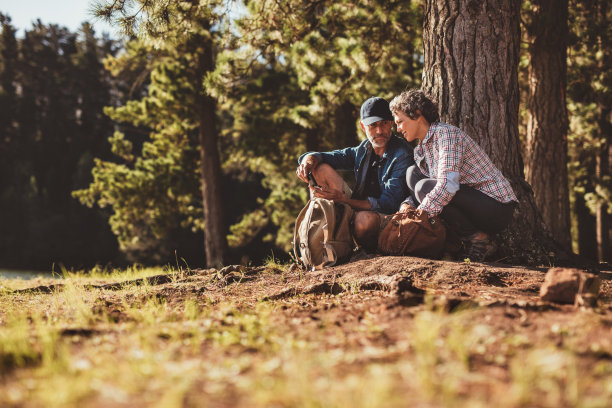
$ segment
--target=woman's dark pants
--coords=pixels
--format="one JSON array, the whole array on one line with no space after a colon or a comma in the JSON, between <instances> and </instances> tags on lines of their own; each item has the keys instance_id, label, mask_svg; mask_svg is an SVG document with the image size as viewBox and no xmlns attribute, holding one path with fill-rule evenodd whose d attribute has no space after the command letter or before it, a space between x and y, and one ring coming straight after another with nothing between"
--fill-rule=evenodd
<instances>
[{"instance_id":1,"label":"woman's dark pants","mask_svg":"<svg viewBox=\"0 0 612 408\"><path fill-rule=\"evenodd\" d=\"M460 237L466 237L479 231L483 231L491 235L500 231L506 227L512 219L515 206L514 202L502 203L467 185L460 185L459 189L451 200L444 208L440 214L450 228L454 230ZM425 196L437 185L437 180L432 178L426 178L415 164L407 169L407 183L415 203L421 203Z\"/></svg>"}]
</instances>

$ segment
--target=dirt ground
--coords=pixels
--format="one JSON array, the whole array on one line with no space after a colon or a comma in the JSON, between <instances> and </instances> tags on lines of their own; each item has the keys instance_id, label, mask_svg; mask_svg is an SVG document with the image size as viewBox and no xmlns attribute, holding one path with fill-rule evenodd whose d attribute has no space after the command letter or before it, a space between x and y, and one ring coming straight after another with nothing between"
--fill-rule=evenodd
<instances>
[{"instance_id":1,"label":"dirt ground","mask_svg":"<svg viewBox=\"0 0 612 408\"><path fill-rule=\"evenodd\" d=\"M374 367L385 367L393 372L409 365L421 376L416 384L401 378L384 397L389 406L404 406L409 402L421 406L454 406L462 397L464 406L486 406L490 403L500 406L583 406L606 407L612 403L612 271L600 271L601 291L595 308L542 302L538 294L548 268L531 268L499 264L441 261L412 257L371 256L324 270L307 272L296 266L270 265L256 267L230 266L222 269L190 270L172 278L161 275L134 281L132 285L147 284L147 298L153 296L180 310L190 299L212 307L231 304L233 317L256 310L263 304L271 311L260 329L244 328L246 319L240 320L237 331L268 339L268 331L311 345L310 357L342 355L325 373L338 385L355 373L365 384L373 379L363 375ZM304 392L319 399L305 403L301 395L286 394L293 386L272 392L254 401L250 391L241 391L224 379L223 391L216 394L204 393L201 388L212 380L197 377L182 397L181 406L272 406L352 406L332 400L323 400L309 389ZM138 292L121 292L127 283L92 283L97 292L93 309L112 318L117 327L133 320L126 305L138 303ZM248 355L253 360L241 376L249 377L250 390L262 367L270 365L279 346L262 348L256 339L244 339L223 350L224 359ZM208 367L221 360L218 354L203 346L198 357ZM304 378L314 384L323 369L303 363L298 370L304 370ZM562 362L540 352L550 350L571 355L572 363ZM272 372L276 384L287 375L294 381L295 373L288 373L282 364ZM220 315L217 331L237 323ZM95 329L92 333L67 331L66 336L84 335L92 341L97 335ZM457 369L453 362L457 357L466 368ZM129 404L148 405L135 397ZM432 361L418 362L428 355L434 356ZM570 392L573 384L579 384L579 392ZM453 358L449 357L444 349L453 349ZM382 406L360 402L356 406ZM43 285L37 289L43 293L49 288ZM439 396L445 392L452 396L445 399ZM290 364L296 355L292 355L284 364ZM576 372L568 377L568 367ZM99 399L90 406L101 406ZM549 380L556 384L553 392ZM397 362L406 362L397 369ZM452 392L447 389L452 382Z\"/></svg>"},{"instance_id":2,"label":"dirt ground","mask_svg":"<svg viewBox=\"0 0 612 408\"><path fill-rule=\"evenodd\" d=\"M157 281L155 292L170 304L183 302L187 298L200 297L210 304L231 302L243 309L253 308L259 302L269 302L280 306L281 313L274 314L279 324L307 338L309 332L321 336L320 332L311 328L330 327L336 337L341 330L347 347L376 343L391 344L403 337L404 330L412 325L414 315L423 310L435 310L445 313L472 310L470 324L477 325L482 323L495 329L522 335L530 343L536 344L551 337L560 346L563 342L563 334L555 333L557 326L573 332L572 347L586 357L612 359L612 271L600 271L601 289L596 308L546 302L540 300L539 291L548 268L534 268L497 264L442 261L413 257L372 256L372 257L317 271L304 271L295 264L287 271L264 266L260 267L228 266L220 270L190 270L183 279L172 282ZM379 329L376 336L364 338L356 328L361 325L364 318L374 318ZM592 315L599 324L587 325L574 321L577 315L582 317ZM113 296L109 296L104 309L113 310ZM493 357L497 352L495 344L490 344L489 352ZM121 319L121 307L117 305L115 313ZM568 328L573 322L580 326Z\"/></svg>"},{"instance_id":3,"label":"dirt ground","mask_svg":"<svg viewBox=\"0 0 612 408\"><path fill-rule=\"evenodd\" d=\"M371 304L376 304L379 309L409 309L430 303L429 307L441 308L448 312L469 308L521 310L525 313L547 312L565 314L576 313L586 309L540 301L539 292L548 268L512 266L501 264L443 261L412 257L373 256L319 271L304 271L295 264L287 271L267 266L257 267L229 266L219 270L192 270L182 281L179 293L174 293L175 288L160 288L160 292L170 301L180 298L182 293L198 293L215 302L240 299L246 304L260 301L295 302L306 297L314 301L326 299L331 295L342 295L346 298L342 303L348 314L354 315L357 309L363 311L372 309ZM605 315L612 312L611 271L596 271L602 282L598 303L597 311ZM306 315L314 317L331 313L336 316L342 313L309 304L303 307L287 308L289 315L299 310ZM382 321L398 317L393 313L382 317Z\"/></svg>"},{"instance_id":4,"label":"dirt ground","mask_svg":"<svg viewBox=\"0 0 612 408\"><path fill-rule=\"evenodd\" d=\"M274 315L278 324L304 338L312 337L333 339L329 347L336 347L338 337L342 338L344 350L366 346L387 347L404 339L407 332L414 329L414 316L424 310L434 310L444 313L471 311L468 324L475 326L482 324L504 335L486 345L487 351L473 360L473 367L503 379L508 376L508 368L495 362L497 357L504 354L506 338L519 336L525 344L540 344L551 342L561 348L566 338L571 338L571 350L576 352L586 361L612 360L612 272L606 271L598 272L602 282L597 308L589 308L540 301L539 291L548 268L534 268L497 264L442 261L411 257L373 256L323 270L306 272L295 265L287 272L261 267L230 266L220 270L196 270L178 286L174 284L159 288L159 295L171 302L197 294L214 303L238 302L245 308L251 308L262 301L280 304L282 312ZM375 321L377 329L373 335L363 335L363 320Z\"/></svg>"},{"instance_id":5,"label":"dirt ground","mask_svg":"<svg viewBox=\"0 0 612 408\"><path fill-rule=\"evenodd\" d=\"M388 350L380 355L358 359L347 370L360 370L373 360L392 361L402 356L389 351L397 344L407 340L407 334L416 331L414 317L424 310L434 310L443 314L468 313L462 322L470 327L484 326L492 334L478 353L468 352L470 370L502 383L510 381L511 369L505 356L509 354L508 339L519 339L519 348L547 345L579 355L580 372L586 372L602 361L612 363L612 273L603 270L599 273L602 283L597 308L586 308L540 301L539 291L548 268L531 268L498 264L441 261L412 257L373 256L320 271L304 272L295 265L287 274L263 268L228 267L205 284L200 280L207 275L204 270L186 279L183 290L198 292L214 302L240 299L247 308L261 301L280 303L282 312L275 315L279 325L303 338L333 349L340 346L345 353L353 349L358 353L366 347ZM364 322L377 326L375 330L363 331ZM469 394L473 387L483 387L470 382L463 392ZM176 294L169 289L161 292L170 300Z\"/></svg>"}]
</instances>

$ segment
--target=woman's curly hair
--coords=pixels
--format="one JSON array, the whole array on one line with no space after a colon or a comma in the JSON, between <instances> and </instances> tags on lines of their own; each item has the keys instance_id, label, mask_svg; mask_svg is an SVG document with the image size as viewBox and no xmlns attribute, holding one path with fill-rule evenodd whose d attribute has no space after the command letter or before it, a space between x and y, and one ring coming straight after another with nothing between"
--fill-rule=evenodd
<instances>
[{"instance_id":1,"label":"woman's curly hair","mask_svg":"<svg viewBox=\"0 0 612 408\"><path fill-rule=\"evenodd\" d=\"M391 112L402 112L412 119L416 119L422 114L429 124L439 121L438 105L430 99L423 91L416 89L410 89L403 92L393 98L390 104L390 108Z\"/></svg>"}]
</instances>

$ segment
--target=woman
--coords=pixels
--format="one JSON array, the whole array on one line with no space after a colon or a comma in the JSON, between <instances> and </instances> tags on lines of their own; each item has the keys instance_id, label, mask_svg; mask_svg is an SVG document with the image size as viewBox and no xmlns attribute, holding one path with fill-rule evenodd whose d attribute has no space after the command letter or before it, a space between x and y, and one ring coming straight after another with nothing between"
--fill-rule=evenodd
<instances>
[{"instance_id":1,"label":"woman","mask_svg":"<svg viewBox=\"0 0 612 408\"><path fill-rule=\"evenodd\" d=\"M467 256L473 261L482 261L496 250L489 237L507 226L512 218L515 205L518 201L508 181L496 167L480 146L462 130L456 127L439 121L438 107L423 91L412 89L401 93L391 101L390 106L398 130L409 143L418 139L418 144L414 151L415 165L408 168L406 176L410 194L402 204L400 211L409 206L424 210L431 216L440 215L446 222L448 226L456 232L467 247Z\"/></svg>"}]
</instances>

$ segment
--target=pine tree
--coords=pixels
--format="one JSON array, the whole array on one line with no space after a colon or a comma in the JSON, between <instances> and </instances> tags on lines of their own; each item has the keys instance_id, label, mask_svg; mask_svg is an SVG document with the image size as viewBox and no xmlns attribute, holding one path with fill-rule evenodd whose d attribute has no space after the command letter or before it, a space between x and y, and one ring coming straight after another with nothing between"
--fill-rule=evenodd
<instances>
[{"instance_id":1,"label":"pine tree","mask_svg":"<svg viewBox=\"0 0 612 408\"><path fill-rule=\"evenodd\" d=\"M306 196L304 187L295 177L296 157L305 150L338 147L338 143L357 143L356 120L358 116L358 106L371 94L393 95L397 89L411 84L420 73L420 62L417 44L420 40L419 8L412 3L396 1L386 3L372 2L304 2L248 2L250 13L236 21L237 27L232 30L210 32L215 70L204 75L203 94L214 97L217 115L205 117L209 124L216 117L221 150L225 170L238 179L263 176L262 185L270 193L252 200L255 204L231 229L230 242L234 248L242 247L258 237L267 241L274 240L283 250L290 247L292 223ZM182 41L176 32L193 32L194 17L210 11L212 3L186 6L183 2L152 2L140 3L143 14L122 19L126 27L147 36L157 49L174 48ZM208 52L197 52L201 65L210 67ZM100 14L114 18L112 8L100 8ZM231 9L232 2L226 2L218 8L225 11ZM201 152L212 151L210 143ZM199 38L200 47L209 39ZM130 221L126 217L121 223L128 226ZM204 217L208 231L210 217ZM116 146L127 143L123 138ZM279 229L274 235L272 225ZM201 160L211 165L212 160ZM284 38L289 32L292 38Z\"/></svg>"},{"instance_id":2,"label":"pine tree","mask_svg":"<svg viewBox=\"0 0 612 408\"><path fill-rule=\"evenodd\" d=\"M158 241L177 225L203 229L207 266L218 266L223 264L226 254L226 243L223 208L221 204L222 192L216 102L203 87L204 77L214 68L216 28L211 27L219 21L214 2L201 7L179 2L159 4L150 2L143 5L142 14L129 17L128 29L140 30L143 39L134 42L128 47L129 54L109 61L109 68L119 74L132 64L145 64L148 68L150 79L147 96L115 109L110 108L106 111L115 120L145 127L151 131L150 140L143 143L142 152L134 152L130 142L120 132L113 137L113 149L126 160L134 163L118 164L99 161L94 170L94 181L89 189L75 193L90 206L96 200L102 205L112 205L114 213L110 222L124 249L139 249L148 241ZM194 165L199 166L201 199L194 202L192 179ZM199 151L199 161L194 159L194 137ZM193 213L203 208L203 219ZM110 6L110 17L119 12ZM115 184L116 177L121 177L120 182Z\"/></svg>"},{"instance_id":3,"label":"pine tree","mask_svg":"<svg viewBox=\"0 0 612 408\"><path fill-rule=\"evenodd\" d=\"M0 146L2 189L0 196L0 208L3 214L1 223L5 238L0 239L3 263L7 266L38 268L49 268L53 262L81 266L104 262L115 256L116 249L107 224L101 214L82 208L71 196L71 190L88 182L88 168L94 155L104 155L105 145L95 142L112 127L109 119L90 114L110 102L110 94L101 69L100 54L112 52L109 44L99 44L90 29L78 34L56 25L45 26L39 22L25 32L24 38L16 39L8 18L3 17L3 28L0 79L2 86L2 142Z\"/></svg>"},{"instance_id":4,"label":"pine tree","mask_svg":"<svg viewBox=\"0 0 612 408\"><path fill-rule=\"evenodd\" d=\"M4 231L0 238L0 254L4 254L5 258L9 258L9 254L17 253L16 243L24 242L23 231L18 230L19 225L23 224L23 214L20 210L22 203L21 199L22 195L20 184L26 181L20 177L19 169L20 165L17 155L18 149L18 143L17 136L18 128L15 122L15 117L17 98L15 85L17 74L18 46L15 34L16 30L11 24L11 18L0 13L0 21L2 29L0 37L0 211L3 215L0 219L0 231Z\"/></svg>"},{"instance_id":5,"label":"pine tree","mask_svg":"<svg viewBox=\"0 0 612 408\"><path fill-rule=\"evenodd\" d=\"M426 4L424 31L424 88L439 104L442 120L465 130L485 151L510 182L520 202L514 221L503 235L502 250L506 261L529 264L547 262L552 258L567 259L568 253L553 244L536 206L532 191L524 179L522 160L520 152L518 132L518 112L519 100L518 73L520 30L520 0L491 0L476 2L429 0Z\"/></svg>"},{"instance_id":6,"label":"pine tree","mask_svg":"<svg viewBox=\"0 0 612 408\"><path fill-rule=\"evenodd\" d=\"M612 104L612 74L608 68L612 63L612 33L610 29L612 10L607 0L590 0L588 1L571 1L570 6L570 26L571 30L568 72L568 96L570 116L569 150L572 158L570 165L570 183L572 196L577 248L582 255L602 261L610 261L612 257L612 224L611 220L612 208L612 179L610 167L612 152L612 124L610 118L610 112Z\"/></svg>"},{"instance_id":7,"label":"pine tree","mask_svg":"<svg viewBox=\"0 0 612 408\"><path fill-rule=\"evenodd\" d=\"M265 173L264 182L272 191L256 212L246 215L241 223L234 226L232 239L237 242L251 229L261 228L273 207L272 221L279 227L276 239L277 245L286 250L290 248L293 222L306 198L304 185L295 178L298 154L315 150L326 150L356 145L360 139L357 123L361 103L370 96L378 95L390 98L402 89L416 84L421 74L421 7L418 2L392 1L385 2L325 1L296 0L281 2L257 0L246 2L249 13L237 21L240 41L220 58L213 81L220 97L227 95L228 103L250 97L253 92L262 92L255 100L265 102L267 108L258 121L260 126L273 117L277 135L293 143L275 139L273 145L282 147L277 153L269 150L263 157L257 155L251 162L266 160L267 166L253 165L253 170ZM271 77L265 67L287 75L287 81L266 90L264 81ZM245 141L263 134L254 126L237 132ZM263 84L250 88L246 84Z\"/></svg>"},{"instance_id":8,"label":"pine tree","mask_svg":"<svg viewBox=\"0 0 612 408\"><path fill-rule=\"evenodd\" d=\"M524 15L529 55L528 74L528 108L525 167L526 178L533 189L536 202L544 220L554 239L569 250L571 245L568 180L567 169L567 140L568 118L566 106L566 85L568 29L568 1L546 0L531 1L531 8Z\"/></svg>"}]
</instances>

